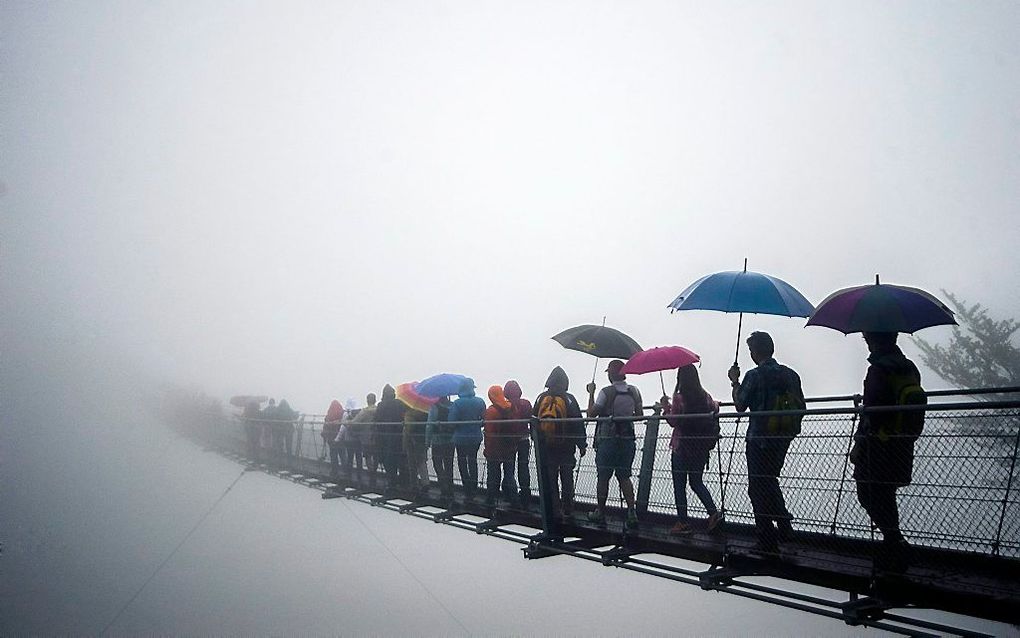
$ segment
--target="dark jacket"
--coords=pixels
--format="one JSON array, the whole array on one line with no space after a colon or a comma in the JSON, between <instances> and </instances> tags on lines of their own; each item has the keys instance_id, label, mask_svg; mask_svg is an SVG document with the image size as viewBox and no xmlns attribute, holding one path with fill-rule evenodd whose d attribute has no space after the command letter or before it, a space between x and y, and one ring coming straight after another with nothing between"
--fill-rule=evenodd
<instances>
[{"instance_id":1,"label":"dark jacket","mask_svg":"<svg viewBox=\"0 0 1020 638\"><path fill-rule=\"evenodd\" d=\"M568 378L565 372L561 367L557 366L552 370L545 384L547 390L539 395L535 400L532 414L537 418L542 400L546 395L556 395L561 396L565 399L567 406L567 418L576 419L576 421L568 421L564 430L564 437L569 445L562 447L549 447L548 451L557 454L561 453L573 455L576 449L587 449L587 440L582 411L575 397L567 391L569 386Z\"/></svg>"},{"instance_id":2,"label":"dark jacket","mask_svg":"<svg viewBox=\"0 0 1020 638\"><path fill-rule=\"evenodd\" d=\"M402 439L404 414L406 410L406 405L395 398L395 389L387 383L382 392L382 397L377 406L374 420L375 442L378 450L382 453L400 453L403 448Z\"/></svg>"},{"instance_id":3,"label":"dark jacket","mask_svg":"<svg viewBox=\"0 0 1020 638\"><path fill-rule=\"evenodd\" d=\"M855 438L855 448L852 458L855 465L853 475L855 480L878 482L900 486L909 485L912 479L915 440L909 436L884 437L884 441L878 437L879 430L898 416L895 412L863 414ZM896 389L892 381L892 375L912 377L920 384L920 374L915 364L905 357L898 346L893 345L871 354L868 359L870 364L864 382L863 407L897 405Z\"/></svg>"},{"instance_id":4,"label":"dark jacket","mask_svg":"<svg viewBox=\"0 0 1020 638\"><path fill-rule=\"evenodd\" d=\"M280 431L289 432L294 430L294 421L298 418L299 413L291 409L286 400L281 400L274 415L276 421L275 425Z\"/></svg>"},{"instance_id":5,"label":"dark jacket","mask_svg":"<svg viewBox=\"0 0 1020 638\"><path fill-rule=\"evenodd\" d=\"M751 410L746 438L769 437L767 425L769 417L756 415L755 412L772 410L776 396L786 389L798 397L803 402L804 396L799 375L789 367L779 364L774 358L769 357L747 372L736 393L735 402L737 411Z\"/></svg>"}]
</instances>

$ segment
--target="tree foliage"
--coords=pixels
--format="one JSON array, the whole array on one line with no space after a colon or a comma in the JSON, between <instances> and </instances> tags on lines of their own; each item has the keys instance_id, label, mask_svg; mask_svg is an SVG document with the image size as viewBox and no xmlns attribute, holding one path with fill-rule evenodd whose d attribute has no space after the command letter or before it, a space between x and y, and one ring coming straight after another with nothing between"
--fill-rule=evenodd
<instances>
[{"instance_id":1,"label":"tree foliage","mask_svg":"<svg viewBox=\"0 0 1020 638\"><path fill-rule=\"evenodd\" d=\"M949 345L933 344L915 336L914 341L921 351L921 358L926 366L948 382L960 388L980 388L1014 386L1020 385L1020 348L1014 342L1014 337L1020 327L1020 323L1013 319L996 320L989 316L988 311L979 304L969 305L948 292L943 291L953 308L960 325L955 328ZM993 395L984 395L988 399L1001 398Z\"/></svg>"}]
</instances>

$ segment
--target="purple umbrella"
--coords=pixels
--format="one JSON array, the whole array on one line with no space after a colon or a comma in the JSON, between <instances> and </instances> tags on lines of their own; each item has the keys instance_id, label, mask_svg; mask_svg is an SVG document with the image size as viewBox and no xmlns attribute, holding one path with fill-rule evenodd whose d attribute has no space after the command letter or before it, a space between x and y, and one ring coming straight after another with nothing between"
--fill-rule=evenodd
<instances>
[{"instance_id":1,"label":"purple umbrella","mask_svg":"<svg viewBox=\"0 0 1020 638\"><path fill-rule=\"evenodd\" d=\"M938 325L958 325L951 310L944 304L928 292L916 288L878 283L880 278L876 275L875 284L841 289L831 294L821 302L806 324L831 328L847 334L861 332L884 332L913 333L921 329Z\"/></svg>"}]
</instances>

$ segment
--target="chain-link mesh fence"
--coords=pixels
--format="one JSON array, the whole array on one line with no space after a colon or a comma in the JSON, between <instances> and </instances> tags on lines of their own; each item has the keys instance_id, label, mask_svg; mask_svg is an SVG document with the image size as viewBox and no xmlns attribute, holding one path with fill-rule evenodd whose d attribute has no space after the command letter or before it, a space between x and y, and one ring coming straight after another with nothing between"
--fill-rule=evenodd
<instances>
[{"instance_id":1,"label":"chain-link mesh fence","mask_svg":"<svg viewBox=\"0 0 1020 638\"><path fill-rule=\"evenodd\" d=\"M424 423L374 424L342 429L338 443L332 429L324 438L322 417L308 417L296 422L239 419L221 432L231 446L260 461L286 465L289 458L328 462L336 476L367 488L399 487L412 493L434 491L440 497L437 451L441 470L446 466L459 499L466 491L480 500L490 495L497 506L515 509L535 508L539 484L532 438L484 431L479 422L452 436L452 450L425 440ZM984 403L928 407L923 435L914 444L912 482L898 490L899 520L903 535L915 546L957 550L986 555L1020 559L1020 486L1017 449L1020 438L1020 406L1002 401L992 407ZM882 538L859 502L849 456L860 411L845 408L805 410L800 433L790 445L778 480L798 538L807 544ZM720 416L720 433L702 476L713 502L723 511L727 525L754 524L754 510L748 493L747 416L725 411ZM670 427L665 418L653 416L637 420L633 480L638 489L639 510L663 521L676 514ZM584 511L596 503L596 456L590 449L584 457L576 453L573 471L575 503ZM688 493L688 513L695 527L709 515L699 499ZM623 504L615 479L610 484L610 506ZM489 464L493 466L496 490L486 491ZM591 444L595 424L586 419L587 443ZM532 494L531 499L521 498L523 487Z\"/></svg>"}]
</instances>

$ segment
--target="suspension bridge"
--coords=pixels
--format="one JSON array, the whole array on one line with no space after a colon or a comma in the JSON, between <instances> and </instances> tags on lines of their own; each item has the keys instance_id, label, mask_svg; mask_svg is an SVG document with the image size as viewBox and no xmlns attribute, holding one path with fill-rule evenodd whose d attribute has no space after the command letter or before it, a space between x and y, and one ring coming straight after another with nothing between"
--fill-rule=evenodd
<instances>
[{"instance_id":1,"label":"suspension bridge","mask_svg":"<svg viewBox=\"0 0 1020 638\"><path fill-rule=\"evenodd\" d=\"M554 511L546 481L535 471L543 437L530 436L536 448L528 466L530 484L539 488L532 500L486 502L484 487L472 498L457 480L454 502L442 494L430 463L427 485L388 485L386 475L368 466L332 472L321 435L323 416L307 416L296 424L291 452L261 446L252 457L242 420L238 416L209 427L181 429L204 445L245 464L322 491L322 499L345 498L520 544L527 559L569 556L828 617L853 625L867 626L911 636L987 634L969 629L965 620L951 622L916 610L936 610L1007 623L1020 624L1020 470L1017 466L1020 427L1020 388L929 392L925 431L916 443L913 482L899 491L901 530L913 548L908 566L890 570L874 559L881 542L857 500L848 457L857 422L866 411L855 396L809 398L800 433L791 445L780 481L795 528L776 556L756 551L743 438L747 418L723 404L720 438L703 478L725 515L725 522L710 533L702 524L683 537L668 534L676 519L670 470L669 427L657 412L637 419L636 497L640 526L627 530L621 509L610 508L606 525L590 524L584 514L596 504L594 453L580 458L575 473L575 509L565 517ZM692 498L692 520L708 515ZM484 485L485 460L479 454L480 478ZM590 438L596 420L585 419Z\"/></svg>"}]
</instances>

